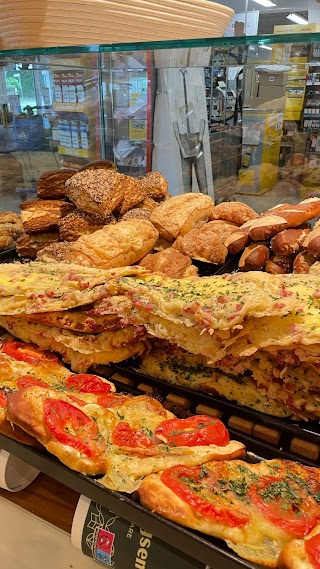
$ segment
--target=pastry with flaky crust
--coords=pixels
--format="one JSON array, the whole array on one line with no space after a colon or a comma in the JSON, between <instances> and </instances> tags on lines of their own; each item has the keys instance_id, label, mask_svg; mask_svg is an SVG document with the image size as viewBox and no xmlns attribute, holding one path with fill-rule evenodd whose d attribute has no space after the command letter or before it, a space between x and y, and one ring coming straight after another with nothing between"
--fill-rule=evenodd
<instances>
[{"instance_id":1,"label":"pastry with flaky crust","mask_svg":"<svg viewBox=\"0 0 320 569\"><path fill-rule=\"evenodd\" d=\"M24 202L20 205L21 211L22 209L21 218L25 232L29 234L34 234L56 230L58 227L60 219L68 214L75 209L74 205L61 200L41 200L36 199Z\"/></svg>"},{"instance_id":2,"label":"pastry with flaky crust","mask_svg":"<svg viewBox=\"0 0 320 569\"><path fill-rule=\"evenodd\" d=\"M48 199L61 198L66 196L65 183L70 177L76 173L76 171L72 169L64 169L60 170L54 170L48 171L41 175L38 181L37 192L39 198L44 199Z\"/></svg>"},{"instance_id":3,"label":"pastry with flaky crust","mask_svg":"<svg viewBox=\"0 0 320 569\"><path fill-rule=\"evenodd\" d=\"M150 220L159 231L160 236L170 241L174 240L179 236L186 235L189 231L195 227L199 227L209 220L214 206L213 200L208 196L201 194L186 193L181 195L173 197L159 205L152 213Z\"/></svg>"},{"instance_id":4,"label":"pastry with flaky crust","mask_svg":"<svg viewBox=\"0 0 320 569\"><path fill-rule=\"evenodd\" d=\"M135 263L151 251L157 240L158 236L158 232L148 220L140 219L130 219L132 220L122 221L114 225L106 225L100 230L90 235L81 236L77 241L71 244L66 260L85 266L107 269L116 267L127 266Z\"/></svg>"},{"instance_id":5,"label":"pastry with flaky crust","mask_svg":"<svg viewBox=\"0 0 320 569\"><path fill-rule=\"evenodd\" d=\"M159 203L158 203L153 199L149 197L146 197L141 203L137 204L136 208L146 209L147 210L151 212L158 207Z\"/></svg>"},{"instance_id":6,"label":"pastry with flaky crust","mask_svg":"<svg viewBox=\"0 0 320 569\"><path fill-rule=\"evenodd\" d=\"M219 220L219 219L236 223L236 224L241 225L248 221L252 219L256 219L258 215L254 210L247 205L241 202L224 202L216 206L215 206L212 212L211 217L212 220Z\"/></svg>"},{"instance_id":7,"label":"pastry with flaky crust","mask_svg":"<svg viewBox=\"0 0 320 569\"><path fill-rule=\"evenodd\" d=\"M171 277L172 278L180 278L190 276L198 276L198 270L192 263L189 257L170 247L154 254L149 254L140 261L139 265L152 272Z\"/></svg>"},{"instance_id":8,"label":"pastry with flaky crust","mask_svg":"<svg viewBox=\"0 0 320 569\"><path fill-rule=\"evenodd\" d=\"M194 259L220 265L224 263L229 252L223 243L219 234L214 232L207 231L203 231L203 227L199 229L193 229L188 233L182 237L178 237L173 246L176 249L182 253Z\"/></svg>"},{"instance_id":9,"label":"pastry with flaky crust","mask_svg":"<svg viewBox=\"0 0 320 569\"><path fill-rule=\"evenodd\" d=\"M139 180L128 176L123 176L123 183L124 195L120 205L120 214L123 215L129 210L133 208L143 201L146 196L145 192Z\"/></svg>"},{"instance_id":10,"label":"pastry with flaky crust","mask_svg":"<svg viewBox=\"0 0 320 569\"><path fill-rule=\"evenodd\" d=\"M152 212L147 209L141 208L136 207L132 209L131 209L124 214L121 218L122 221L136 218L137 219L150 219L151 213Z\"/></svg>"},{"instance_id":11,"label":"pastry with flaky crust","mask_svg":"<svg viewBox=\"0 0 320 569\"><path fill-rule=\"evenodd\" d=\"M168 183L166 179L165 179L160 172L155 171L148 173L144 176L140 178L141 186L146 196L151 198L157 201L162 201L168 194Z\"/></svg>"},{"instance_id":12,"label":"pastry with flaky crust","mask_svg":"<svg viewBox=\"0 0 320 569\"><path fill-rule=\"evenodd\" d=\"M48 246L59 241L60 237L58 231L54 231L50 232L46 232L32 235L24 234L20 237L18 239L16 243L16 249L19 256L29 258L35 258L38 252Z\"/></svg>"},{"instance_id":13,"label":"pastry with flaky crust","mask_svg":"<svg viewBox=\"0 0 320 569\"><path fill-rule=\"evenodd\" d=\"M15 242L13 238L9 235L0 235L0 252L5 251L9 249L11 249L15 247Z\"/></svg>"},{"instance_id":14,"label":"pastry with flaky crust","mask_svg":"<svg viewBox=\"0 0 320 569\"><path fill-rule=\"evenodd\" d=\"M77 173L66 182L66 186L67 196L80 210L91 214L104 216L106 219L120 204L124 198L125 188L125 182L127 177L112 170L95 169L91 170L85 170Z\"/></svg>"},{"instance_id":15,"label":"pastry with flaky crust","mask_svg":"<svg viewBox=\"0 0 320 569\"><path fill-rule=\"evenodd\" d=\"M97 214L90 214L79 210L75 210L60 220L59 227L60 236L63 241L76 241L81 235L88 235L100 229L105 225L112 223L116 223L116 219L112 214L108 217Z\"/></svg>"}]
</instances>

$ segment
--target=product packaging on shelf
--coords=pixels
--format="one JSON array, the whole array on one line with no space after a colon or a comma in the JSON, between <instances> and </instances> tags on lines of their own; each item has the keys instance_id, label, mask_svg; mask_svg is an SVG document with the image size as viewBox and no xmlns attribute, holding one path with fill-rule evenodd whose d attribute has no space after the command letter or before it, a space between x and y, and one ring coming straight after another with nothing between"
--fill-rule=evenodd
<instances>
[{"instance_id":1,"label":"product packaging on shelf","mask_svg":"<svg viewBox=\"0 0 320 569\"><path fill-rule=\"evenodd\" d=\"M82 495L79 500L73 521L71 537L72 544L86 555L102 563L115 569L128 569L132 567L139 569L160 569L172 567L176 569L210 569L210 568L186 555L155 537L147 530L142 529Z\"/></svg>"}]
</instances>

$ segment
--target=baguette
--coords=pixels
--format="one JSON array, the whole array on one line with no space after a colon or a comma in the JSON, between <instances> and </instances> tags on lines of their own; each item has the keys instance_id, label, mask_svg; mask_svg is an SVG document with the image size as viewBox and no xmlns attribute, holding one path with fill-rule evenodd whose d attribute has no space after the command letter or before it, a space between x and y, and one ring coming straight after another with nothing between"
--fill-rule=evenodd
<instances>
[{"instance_id":1,"label":"baguette","mask_svg":"<svg viewBox=\"0 0 320 569\"><path fill-rule=\"evenodd\" d=\"M285 229L279 233L271 239L271 247L275 254L284 257L289 257L302 251L304 247L304 242L311 230L309 229ZM320 239L319 241L319 247L320 245Z\"/></svg>"},{"instance_id":2,"label":"baguette","mask_svg":"<svg viewBox=\"0 0 320 569\"><path fill-rule=\"evenodd\" d=\"M320 216L320 198L310 198L296 205L286 204L281 204L269 210L260 216L252 225L250 231L250 238L254 241L259 241L267 239L274 236L282 230L297 227L306 222L319 216Z\"/></svg>"}]
</instances>

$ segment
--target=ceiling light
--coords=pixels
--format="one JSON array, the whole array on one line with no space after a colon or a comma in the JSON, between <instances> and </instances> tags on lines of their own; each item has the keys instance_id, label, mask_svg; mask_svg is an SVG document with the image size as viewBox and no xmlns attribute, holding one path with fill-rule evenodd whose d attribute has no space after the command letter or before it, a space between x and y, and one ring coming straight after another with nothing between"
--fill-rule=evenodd
<instances>
[{"instance_id":1,"label":"ceiling light","mask_svg":"<svg viewBox=\"0 0 320 569\"><path fill-rule=\"evenodd\" d=\"M304 17L300 15L295 13L292 13L288 15L287 18L288 19L298 24L308 24L308 20Z\"/></svg>"},{"instance_id":2,"label":"ceiling light","mask_svg":"<svg viewBox=\"0 0 320 569\"><path fill-rule=\"evenodd\" d=\"M276 6L276 4L270 0L252 0L255 2L259 4L264 7L269 7Z\"/></svg>"},{"instance_id":3,"label":"ceiling light","mask_svg":"<svg viewBox=\"0 0 320 569\"><path fill-rule=\"evenodd\" d=\"M270 45L266 45L262 44L264 45L259 45L259 47L267 50L272 50L272 47L268 46Z\"/></svg>"}]
</instances>

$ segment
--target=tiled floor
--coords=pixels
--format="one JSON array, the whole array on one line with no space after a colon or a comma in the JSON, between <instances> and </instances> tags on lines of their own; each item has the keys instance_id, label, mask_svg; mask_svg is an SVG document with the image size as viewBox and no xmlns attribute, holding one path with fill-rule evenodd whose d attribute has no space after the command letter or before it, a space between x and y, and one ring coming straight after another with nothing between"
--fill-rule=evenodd
<instances>
[{"instance_id":1,"label":"tiled floor","mask_svg":"<svg viewBox=\"0 0 320 569\"><path fill-rule=\"evenodd\" d=\"M99 569L101 564L85 556L71 545L71 540L69 535L2 498L0 498L0 552L1 568L7 569Z\"/></svg>"}]
</instances>

